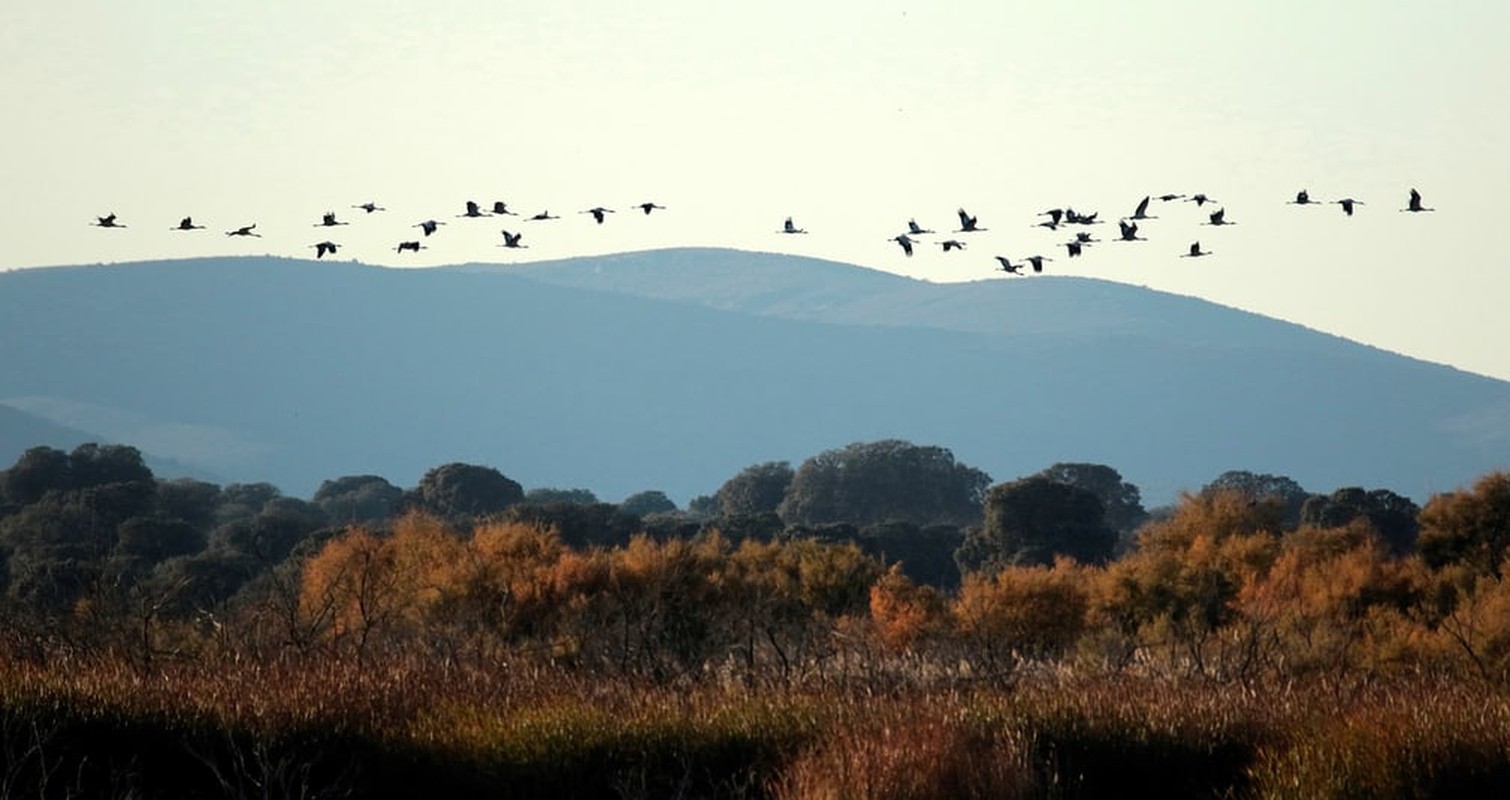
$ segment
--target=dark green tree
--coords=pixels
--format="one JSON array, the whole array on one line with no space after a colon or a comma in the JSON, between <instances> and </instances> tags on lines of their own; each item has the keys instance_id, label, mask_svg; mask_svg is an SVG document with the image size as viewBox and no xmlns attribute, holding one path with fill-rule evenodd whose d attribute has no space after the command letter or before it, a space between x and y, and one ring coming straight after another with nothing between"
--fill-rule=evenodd
<instances>
[{"instance_id":1,"label":"dark green tree","mask_svg":"<svg viewBox=\"0 0 1510 800\"><path fill-rule=\"evenodd\" d=\"M582 505L590 505L600 502L597 496L591 490L580 488L570 489L548 488L536 488L528 490L525 494L524 502L539 504L546 504L558 502Z\"/></svg>"},{"instance_id":2,"label":"dark green tree","mask_svg":"<svg viewBox=\"0 0 1510 800\"><path fill-rule=\"evenodd\" d=\"M862 526L891 521L911 522L920 526L940 524L963 526L980 521L982 496L991 479L984 472L957 462L950 450L935 446L920 446L901 440L883 440L826 451L805 461L796 471L778 512L787 525L817 525L842 521Z\"/></svg>"},{"instance_id":3,"label":"dark green tree","mask_svg":"<svg viewBox=\"0 0 1510 800\"><path fill-rule=\"evenodd\" d=\"M1222 491L1237 491L1256 501L1268 499L1278 500L1283 510L1281 524L1284 531L1293 530L1301 525L1301 508L1312 495L1290 477L1267 474L1258 474L1242 470L1226 471L1202 488L1200 495L1207 496Z\"/></svg>"},{"instance_id":4,"label":"dark green tree","mask_svg":"<svg viewBox=\"0 0 1510 800\"><path fill-rule=\"evenodd\" d=\"M1123 538L1127 538L1149 517L1141 502L1141 493L1137 486L1124 480L1118 471L1111 467L1092 463L1057 463L1037 474L1055 481L1087 490L1096 495L1103 505L1107 524Z\"/></svg>"},{"instance_id":5,"label":"dark green tree","mask_svg":"<svg viewBox=\"0 0 1510 800\"><path fill-rule=\"evenodd\" d=\"M1403 555L1414 550L1419 529L1418 516L1421 509L1412 500L1385 489L1367 491L1359 487L1345 487L1334 491L1330 496L1316 495L1309 498L1301 508L1301 524L1327 528L1340 528L1360 517L1366 518L1394 554Z\"/></svg>"},{"instance_id":6,"label":"dark green tree","mask_svg":"<svg viewBox=\"0 0 1510 800\"><path fill-rule=\"evenodd\" d=\"M68 453L49 447L34 447L25 451L12 466L0 475L0 485L7 500L18 505L26 505L36 502L49 491L65 491L73 488Z\"/></svg>"},{"instance_id":7,"label":"dark green tree","mask_svg":"<svg viewBox=\"0 0 1510 800\"><path fill-rule=\"evenodd\" d=\"M388 521L397 514L404 498L404 491L380 476L372 475L356 475L323 481L311 499L312 503L320 509L332 524L343 525Z\"/></svg>"},{"instance_id":8,"label":"dark green tree","mask_svg":"<svg viewBox=\"0 0 1510 800\"><path fill-rule=\"evenodd\" d=\"M411 501L423 509L442 517L453 519L471 518L501 513L510 506L525 499L522 486L492 467L453 462L428 470L411 496Z\"/></svg>"},{"instance_id":9,"label":"dark green tree","mask_svg":"<svg viewBox=\"0 0 1510 800\"><path fill-rule=\"evenodd\" d=\"M725 482L714 495L720 516L731 517L760 514L777 511L796 473L787 461L777 461L749 466Z\"/></svg>"},{"instance_id":10,"label":"dark green tree","mask_svg":"<svg viewBox=\"0 0 1510 800\"><path fill-rule=\"evenodd\" d=\"M664 492L657 490L648 490L633 494L623 500L619 505L622 512L640 517L655 514L663 514L677 511L677 506Z\"/></svg>"},{"instance_id":11,"label":"dark green tree","mask_svg":"<svg viewBox=\"0 0 1510 800\"><path fill-rule=\"evenodd\" d=\"M1106 524L1103 504L1093 492L1039 475L991 487L986 496L984 524L968 532L955 557L961 572L982 571L993 573L1008 565L1050 565L1056 556L1067 556L1088 564L1104 563L1113 553L1117 538L1116 532Z\"/></svg>"},{"instance_id":12,"label":"dark green tree","mask_svg":"<svg viewBox=\"0 0 1510 800\"><path fill-rule=\"evenodd\" d=\"M528 523L555 529L563 542L572 547L583 548L594 546L613 547L625 545L641 526L641 518L623 512L618 505L603 503L587 505L558 502L545 504L519 503L509 507L503 515L504 520Z\"/></svg>"},{"instance_id":13,"label":"dark green tree","mask_svg":"<svg viewBox=\"0 0 1510 800\"><path fill-rule=\"evenodd\" d=\"M216 526L216 512L222 501L222 491L220 485L187 478L170 480L158 480L156 492L156 514L162 517L182 520L202 532L208 532Z\"/></svg>"}]
</instances>

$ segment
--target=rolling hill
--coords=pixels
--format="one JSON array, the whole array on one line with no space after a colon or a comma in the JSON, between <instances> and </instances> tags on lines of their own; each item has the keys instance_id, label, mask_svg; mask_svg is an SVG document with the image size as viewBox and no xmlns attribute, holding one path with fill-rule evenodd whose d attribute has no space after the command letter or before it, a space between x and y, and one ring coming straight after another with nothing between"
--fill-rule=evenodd
<instances>
[{"instance_id":1,"label":"rolling hill","mask_svg":"<svg viewBox=\"0 0 1510 800\"><path fill-rule=\"evenodd\" d=\"M1005 481L1063 460L1111 464L1158 504L1231 468L1290 475L1314 492L1350 485L1388 488L1421 499L1510 464L1510 385L1188 297L1092 279L1055 277L939 285L832 262L739 251L682 249L513 266L473 265L415 271L275 258L222 258L20 270L0 275L0 403L44 420L126 443L225 481L269 481L305 497L325 478L372 472L411 486L426 469L452 460L492 465L526 486L585 487L610 500L656 488L684 503L754 462L801 459L855 441L896 438L949 447L959 459Z\"/></svg>"}]
</instances>

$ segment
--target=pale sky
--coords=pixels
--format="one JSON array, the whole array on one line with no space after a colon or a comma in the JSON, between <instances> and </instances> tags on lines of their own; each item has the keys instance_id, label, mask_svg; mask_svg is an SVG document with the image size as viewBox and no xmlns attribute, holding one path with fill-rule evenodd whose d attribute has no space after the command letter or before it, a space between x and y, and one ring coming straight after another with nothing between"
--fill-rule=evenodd
<instances>
[{"instance_id":1,"label":"pale sky","mask_svg":"<svg viewBox=\"0 0 1510 800\"><path fill-rule=\"evenodd\" d=\"M259 253L314 258L310 244L329 238L343 245L338 257L397 267L534 260L694 244L799 253L940 281L1007 279L991 256L1050 255L1047 272L1096 277L1201 297L1474 372L1510 379L1510 324L1500 309L1510 294L1497 194L1510 186L1510 7L1503 0L1191 2L676 2L606 3L210 1L63 2L8 4L0 16L0 226L3 268ZM1236 225L1213 229L1192 202L1154 203L1137 244L1116 242L1116 222L1146 194L1206 192ZM965 206L988 231L962 235L967 250L944 254L930 235L910 259L891 241L910 218L947 235ZM1098 243L1072 262L1061 245L1069 233L1032 227L1054 206L1099 213ZM562 216L551 222L456 218L467 200ZM393 251L427 217L447 222L418 255ZM1350 219L1335 205L1286 205L1302 188L1321 201L1350 196L1365 202ZM1400 214L1413 186L1437 212ZM525 250L500 249L503 227L525 231ZM223 231L255 222L263 239L228 238ZM618 209L600 226L578 212L597 205ZM352 224L328 230L313 227L325 210ZM114 212L126 230L91 228L94 218ZM789 214L808 235L775 234ZM629 207L646 200L668 207L648 217ZM209 230L169 231L186 214ZM1179 258L1197 238L1212 257ZM370 200L389 209L368 216L350 206Z\"/></svg>"}]
</instances>

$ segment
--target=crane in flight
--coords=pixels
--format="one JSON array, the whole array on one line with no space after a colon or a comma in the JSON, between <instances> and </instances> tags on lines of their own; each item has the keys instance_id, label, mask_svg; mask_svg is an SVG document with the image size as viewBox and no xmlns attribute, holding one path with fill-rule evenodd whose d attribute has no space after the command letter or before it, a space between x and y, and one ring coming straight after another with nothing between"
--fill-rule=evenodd
<instances>
[{"instance_id":1,"label":"crane in flight","mask_svg":"<svg viewBox=\"0 0 1510 800\"><path fill-rule=\"evenodd\" d=\"M316 251L317 259L321 259L325 254L335 254L340 246L332 241L327 240L311 245Z\"/></svg>"},{"instance_id":2,"label":"crane in flight","mask_svg":"<svg viewBox=\"0 0 1510 800\"><path fill-rule=\"evenodd\" d=\"M257 237L260 238L261 234L255 232L256 223L225 232L227 236Z\"/></svg>"},{"instance_id":3,"label":"crane in flight","mask_svg":"<svg viewBox=\"0 0 1510 800\"><path fill-rule=\"evenodd\" d=\"M486 216L491 216L491 214L484 212L476 201L468 200L465 204L465 212L456 216L463 217L474 218Z\"/></svg>"},{"instance_id":4,"label":"crane in flight","mask_svg":"<svg viewBox=\"0 0 1510 800\"><path fill-rule=\"evenodd\" d=\"M908 220L908 234L915 236L934 233L934 231L922 227L916 222L915 218Z\"/></svg>"},{"instance_id":5,"label":"crane in flight","mask_svg":"<svg viewBox=\"0 0 1510 800\"><path fill-rule=\"evenodd\" d=\"M652 202L643 202L635 205L636 207L642 210L645 215L650 215L653 210L665 210L665 207Z\"/></svg>"},{"instance_id":6,"label":"crane in flight","mask_svg":"<svg viewBox=\"0 0 1510 800\"><path fill-rule=\"evenodd\" d=\"M891 241L895 241L903 250L906 256L911 257L913 254L913 245L917 242L905 233L892 238Z\"/></svg>"},{"instance_id":7,"label":"crane in flight","mask_svg":"<svg viewBox=\"0 0 1510 800\"><path fill-rule=\"evenodd\" d=\"M105 228L123 228L128 227L121 223L117 222L117 214L113 213L105 216L100 216L95 219L98 220L90 225Z\"/></svg>"},{"instance_id":8,"label":"crane in flight","mask_svg":"<svg viewBox=\"0 0 1510 800\"><path fill-rule=\"evenodd\" d=\"M1132 215L1125 219L1137 220L1150 219L1155 218L1148 215L1147 211L1151 198L1150 196L1145 196L1137 205Z\"/></svg>"},{"instance_id":9,"label":"crane in flight","mask_svg":"<svg viewBox=\"0 0 1510 800\"><path fill-rule=\"evenodd\" d=\"M528 221L540 221L561 219L559 216L551 215L549 211L547 210L538 213L528 218Z\"/></svg>"},{"instance_id":10,"label":"crane in flight","mask_svg":"<svg viewBox=\"0 0 1510 800\"><path fill-rule=\"evenodd\" d=\"M330 227L350 224L338 221L334 212L326 212L322 217L322 221L314 225L316 227Z\"/></svg>"},{"instance_id":11,"label":"crane in flight","mask_svg":"<svg viewBox=\"0 0 1510 800\"><path fill-rule=\"evenodd\" d=\"M1181 254L1181 257L1199 257L1211 254L1211 251L1202 251L1198 240L1190 245L1188 252Z\"/></svg>"},{"instance_id":12,"label":"crane in flight","mask_svg":"<svg viewBox=\"0 0 1510 800\"><path fill-rule=\"evenodd\" d=\"M1299 191L1293 200L1287 202L1287 204L1304 205L1313 204L1317 204L1320 202L1310 199L1308 191L1303 189Z\"/></svg>"},{"instance_id":13,"label":"crane in flight","mask_svg":"<svg viewBox=\"0 0 1510 800\"><path fill-rule=\"evenodd\" d=\"M205 226L193 224L191 217L183 217L176 227L169 229L172 230L178 231L197 230L204 229Z\"/></svg>"},{"instance_id":14,"label":"crane in flight","mask_svg":"<svg viewBox=\"0 0 1510 800\"><path fill-rule=\"evenodd\" d=\"M954 239L951 239L940 242L942 249L946 253L954 249L964 250L966 245L962 242Z\"/></svg>"},{"instance_id":15,"label":"crane in flight","mask_svg":"<svg viewBox=\"0 0 1510 800\"><path fill-rule=\"evenodd\" d=\"M1043 262L1048 261L1053 261L1053 259L1042 255L1033 255L1023 259L1030 263L1035 273L1041 273L1043 270Z\"/></svg>"},{"instance_id":16,"label":"crane in flight","mask_svg":"<svg viewBox=\"0 0 1510 800\"><path fill-rule=\"evenodd\" d=\"M1334 202L1340 205L1345 214L1349 217L1353 215L1355 206L1366 204L1361 201L1356 200L1352 198L1344 198L1334 201Z\"/></svg>"},{"instance_id":17,"label":"crane in flight","mask_svg":"<svg viewBox=\"0 0 1510 800\"><path fill-rule=\"evenodd\" d=\"M1120 233L1120 241L1147 241L1142 237L1137 236L1138 228L1137 223L1124 220L1119 221Z\"/></svg>"},{"instance_id":18,"label":"crane in flight","mask_svg":"<svg viewBox=\"0 0 1510 800\"><path fill-rule=\"evenodd\" d=\"M513 233L505 229L501 231L505 241L501 246L513 249L524 248L529 247L521 243L523 232Z\"/></svg>"},{"instance_id":19,"label":"crane in flight","mask_svg":"<svg viewBox=\"0 0 1510 800\"><path fill-rule=\"evenodd\" d=\"M396 252L402 253L406 251L417 252L422 249L427 249L425 245L418 241L400 241L396 248Z\"/></svg>"},{"instance_id":20,"label":"crane in flight","mask_svg":"<svg viewBox=\"0 0 1510 800\"><path fill-rule=\"evenodd\" d=\"M806 234L807 230L798 228L794 223L793 218L789 216L785 220L782 228L778 233L789 234Z\"/></svg>"},{"instance_id":21,"label":"crane in flight","mask_svg":"<svg viewBox=\"0 0 1510 800\"><path fill-rule=\"evenodd\" d=\"M986 229L978 226L978 220L976 216L972 216L967 213L965 209L961 208L957 212L960 220L961 228L954 232L968 232L985 231Z\"/></svg>"},{"instance_id":22,"label":"crane in flight","mask_svg":"<svg viewBox=\"0 0 1510 800\"><path fill-rule=\"evenodd\" d=\"M1434 208L1424 207L1422 204L1422 195L1413 187L1410 191L1409 199L1407 208L1401 209L1401 211L1416 212L1430 212L1435 210Z\"/></svg>"},{"instance_id":23,"label":"crane in flight","mask_svg":"<svg viewBox=\"0 0 1510 800\"><path fill-rule=\"evenodd\" d=\"M1230 225L1235 223L1225 220L1225 208L1220 208L1210 213L1208 218L1210 222L1202 224L1208 224L1214 226Z\"/></svg>"},{"instance_id":24,"label":"crane in flight","mask_svg":"<svg viewBox=\"0 0 1510 800\"><path fill-rule=\"evenodd\" d=\"M994 257L1000 263L999 271L1002 271L1019 276L1024 265L1020 264L1012 264L1008 257L998 255Z\"/></svg>"},{"instance_id":25,"label":"crane in flight","mask_svg":"<svg viewBox=\"0 0 1510 800\"><path fill-rule=\"evenodd\" d=\"M383 211L387 210L386 208L379 206L374 202L369 201L364 203L351 206L353 208L360 209L369 214L378 211Z\"/></svg>"},{"instance_id":26,"label":"crane in flight","mask_svg":"<svg viewBox=\"0 0 1510 800\"><path fill-rule=\"evenodd\" d=\"M431 235L437 230L438 226L446 223L430 219L417 224L413 227L418 227L422 229L425 236L427 237Z\"/></svg>"}]
</instances>

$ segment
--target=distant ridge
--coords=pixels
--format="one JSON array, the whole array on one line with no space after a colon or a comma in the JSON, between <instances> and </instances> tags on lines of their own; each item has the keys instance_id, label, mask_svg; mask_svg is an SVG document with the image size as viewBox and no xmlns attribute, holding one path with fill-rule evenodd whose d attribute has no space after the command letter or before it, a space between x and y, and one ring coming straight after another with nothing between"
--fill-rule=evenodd
<instances>
[{"instance_id":1,"label":"distant ridge","mask_svg":"<svg viewBox=\"0 0 1510 800\"><path fill-rule=\"evenodd\" d=\"M947 448L1001 482L1064 460L1113 465L1157 504L1233 468L1287 474L1316 492L1349 485L1389 488L1421 499L1510 464L1510 385L1199 300L1098 280L1048 277L939 285L831 262L740 251L683 249L511 266L477 265L411 270L277 258L218 258L24 270L0 274L0 403L22 403L26 413L138 446L233 481L268 481L305 497L324 479L371 472L411 486L426 469L450 461L490 464L528 487L587 487L608 499L657 488L683 503L754 463L805 458L853 442L896 437Z\"/></svg>"}]
</instances>

